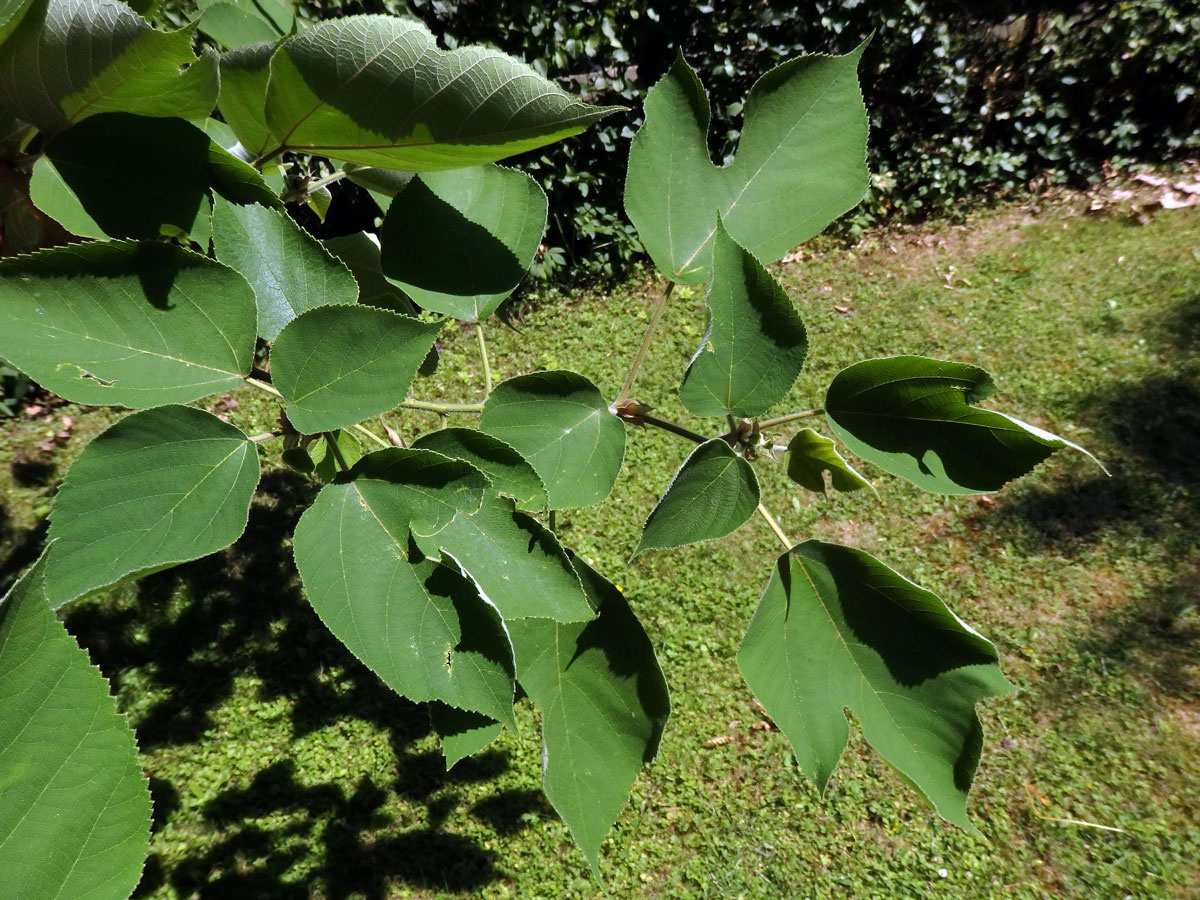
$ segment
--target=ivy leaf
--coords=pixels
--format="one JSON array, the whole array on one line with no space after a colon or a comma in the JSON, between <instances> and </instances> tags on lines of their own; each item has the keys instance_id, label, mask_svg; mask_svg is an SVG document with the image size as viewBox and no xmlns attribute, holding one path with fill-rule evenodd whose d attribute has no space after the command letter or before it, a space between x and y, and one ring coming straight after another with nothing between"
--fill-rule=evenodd
<instances>
[{"instance_id":1,"label":"ivy leaf","mask_svg":"<svg viewBox=\"0 0 1200 900\"><path fill-rule=\"evenodd\" d=\"M53 614L43 588L44 556L0 602L0 769L4 800L0 807L0 866L7 896L25 898L126 897L136 888L149 847L151 803L147 780L138 764L136 739L125 717L119 713L107 682Z\"/></svg>"},{"instance_id":2,"label":"ivy leaf","mask_svg":"<svg viewBox=\"0 0 1200 900\"><path fill-rule=\"evenodd\" d=\"M572 136L618 107L594 107L574 99L526 65L495 51L474 46L442 52L426 27L416 19L373 15L350 17L319 23L300 35L288 39L272 59L265 115L276 141L283 148L386 168L426 171L482 165Z\"/></svg>"},{"instance_id":3,"label":"ivy leaf","mask_svg":"<svg viewBox=\"0 0 1200 900\"><path fill-rule=\"evenodd\" d=\"M294 534L295 559L309 600L326 626L361 660L397 692L415 701L437 700L512 725L513 675L512 653L502 622L493 608L480 598L473 584L451 567L425 560L410 539L410 528L434 530L458 512L479 508L486 482L482 474L467 464L428 451L395 449L368 454L347 473L323 488L313 505L303 514Z\"/></svg>"},{"instance_id":4,"label":"ivy leaf","mask_svg":"<svg viewBox=\"0 0 1200 900\"><path fill-rule=\"evenodd\" d=\"M650 641L620 591L576 557L571 558L598 615L588 623L563 624L539 619L523 619L507 623L516 654L518 682L542 712L545 794L594 868L598 860L600 845L625 803L641 766L654 758L670 709L667 687Z\"/></svg>"},{"instance_id":5,"label":"ivy leaf","mask_svg":"<svg viewBox=\"0 0 1200 900\"><path fill-rule=\"evenodd\" d=\"M955 617L941 600L862 551L810 539L780 556L738 653L738 664L751 690L788 739L803 771L823 791L849 737L844 707L853 711L868 742L928 799L942 818L973 831L964 805L982 745L983 731L974 707L976 702L1012 689L999 670L994 646Z\"/></svg>"},{"instance_id":6,"label":"ivy leaf","mask_svg":"<svg viewBox=\"0 0 1200 900\"><path fill-rule=\"evenodd\" d=\"M213 210L213 245L216 258L243 274L255 292L258 312L258 334L266 340L275 340L282 328L305 311L322 306L355 303L358 297L358 285L348 268L334 257L314 238L304 231L281 209L271 209L257 205L239 206L217 198Z\"/></svg>"},{"instance_id":7,"label":"ivy leaf","mask_svg":"<svg viewBox=\"0 0 1200 900\"><path fill-rule=\"evenodd\" d=\"M283 328L274 345L271 356L273 382L288 403L287 416L299 432L311 434L345 427L392 409L404 401L416 372L426 357L440 329L439 323L425 323L381 309L357 305L320 307L304 312Z\"/></svg>"},{"instance_id":8,"label":"ivy leaf","mask_svg":"<svg viewBox=\"0 0 1200 900\"><path fill-rule=\"evenodd\" d=\"M480 322L492 314L523 278L532 263L546 226L547 202L545 193L526 173L497 166L479 166L442 173L432 172L414 177L391 201L380 233L382 266L386 275L397 280L412 299L423 308L470 322Z\"/></svg>"},{"instance_id":9,"label":"ivy leaf","mask_svg":"<svg viewBox=\"0 0 1200 900\"><path fill-rule=\"evenodd\" d=\"M598 388L585 377L569 371L547 371L516 377L499 384L488 397L480 421L480 428L508 443L530 463L545 484L551 508L581 507L601 502L608 496L619 472L624 453L625 431L623 423L610 410Z\"/></svg>"},{"instance_id":10,"label":"ivy leaf","mask_svg":"<svg viewBox=\"0 0 1200 900\"><path fill-rule=\"evenodd\" d=\"M806 427L794 435L788 445L787 474L793 481L814 492L825 492L824 472L829 471L834 490L847 492L873 486L847 463L838 452L833 441Z\"/></svg>"},{"instance_id":11,"label":"ivy leaf","mask_svg":"<svg viewBox=\"0 0 1200 900\"><path fill-rule=\"evenodd\" d=\"M0 354L50 391L76 403L140 408L186 402L240 385L252 366L255 338L254 293L240 274L212 260L171 245L156 243L113 242L70 245L0 262Z\"/></svg>"},{"instance_id":12,"label":"ivy leaf","mask_svg":"<svg viewBox=\"0 0 1200 900\"><path fill-rule=\"evenodd\" d=\"M183 406L166 406L126 416L94 439L76 459L54 500L49 536L55 543L46 563L46 590L54 607L123 579L201 557L229 546L243 533L260 472L256 448L241 431L205 411Z\"/></svg>"},{"instance_id":13,"label":"ivy leaf","mask_svg":"<svg viewBox=\"0 0 1200 900\"><path fill-rule=\"evenodd\" d=\"M1061 447L1070 446L1092 456L1071 442L1001 413L972 406L997 391L988 373L974 366L916 356L902 356L862 361L841 371L828 386L825 407L828 420L840 440L856 455L927 490L947 494L967 494L997 491L1007 482L1026 473Z\"/></svg>"},{"instance_id":14,"label":"ivy leaf","mask_svg":"<svg viewBox=\"0 0 1200 900\"><path fill-rule=\"evenodd\" d=\"M503 725L487 716L435 702L430 707L432 723L440 738L447 771L461 760L477 753L497 738L503 730Z\"/></svg>"},{"instance_id":15,"label":"ivy leaf","mask_svg":"<svg viewBox=\"0 0 1200 900\"><path fill-rule=\"evenodd\" d=\"M239 202L280 204L254 169L229 154L200 129L180 119L153 118L123 113L110 113L92 117L47 142L43 173L31 186L31 196L35 204L67 227L67 222L86 223L80 216L87 215L107 236L153 239L164 233L164 224L184 234L197 231L197 221L209 215L208 195L211 189ZM61 192L45 171L47 161L68 192Z\"/></svg>"},{"instance_id":16,"label":"ivy leaf","mask_svg":"<svg viewBox=\"0 0 1200 900\"><path fill-rule=\"evenodd\" d=\"M265 119L266 92L270 74L270 60L277 46L275 42L263 42L245 46L223 54L220 59L221 90L218 105L220 112L245 150L254 156L261 156L271 146L271 135Z\"/></svg>"},{"instance_id":17,"label":"ivy leaf","mask_svg":"<svg viewBox=\"0 0 1200 900\"><path fill-rule=\"evenodd\" d=\"M758 480L750 463L736 454L724 440L714 439L697 446L677 471L668 487L646 520L635 556L649 549L668 549L726 536L742 525L754 514L760 499Z\"/></svg>"},{"instance_id":18,"label":"ivy leaf","mask_svg":"<svg viewBox=\"0 0 1200 900\"><path fill-rule=\"evenodd\" d=\"M719 222L712 243L712 280L706 296L709 318L708 329L685 374L679 395L685 407L696 416L718 416L757 417L786 396L799 374L807 355L808 345L804 324L784 290L755 258L733 240Z\"/></svg>"},{"instance_id":19,"label":"ivy leaf","mask_svg":"<svg viewBox=\"0 0 1200 900\"><path fill-rule=\"evenodd\" d=\"M625 191L625 210L658 269L678 283L705 283L712 277L713 240L720 219L735 241L764 263L779 259L796 245L821 232L831 221L860 202L869 184L865 156L868 122L855 71L864 46L842 56L802 56L779 65L757 81L747 98L737 154L729 166L715 167L708 153L709 102L699 79L680 55L665 76L648 93L644 109L645 120L631 144Z\"/></svg>"},{"instance_id":20,"label":"ivy leaf","mask_svg":"<svg viewBox=\"0 0 1200 900\"><path fill-rule=\"evenodd\" d=\"M487 476L495 493L506 495L517 501L518 508L537 511L545 508L547 503L546 489L533 467L512 447L495 436L470 428L446 428L424 434L413 442L413 447L431 450L452 458L463 460L473 465Z\"/></svg>"},{"instance_id":21,"label":"ivy leaf","mask_svg":"<svg viewBox=\"0 0 1200 900\"><path fill-rule=\"evenodd\" d=\"M41 0L24 18L20 26L0 50L0 103L46 134L53 134L86 117L105 112L126 112L152 116L204 119L213 108L219 91L218 59L210 50L197 59L191 49L193 31L191 27L168 33L157 31L126 5L115 0Z\"/></svg>"},{"instance_id":22,"label":"ivy leaf","mask_svg":"<svg viewBox=\"0 0 1200 900\"><path fill-rule=\"evenodd\" d=\"M488 496L478 511L470 514L459 514L445 527L430 536L417 538L418 545L427 556L434 557L444 552L469 574L482 593L499 611L506 622L525 617L545 618L561 622L587 621L596 616L565 553L554 534L529 515L516 511L513 500Z\"/></svg>"}]
</instances>

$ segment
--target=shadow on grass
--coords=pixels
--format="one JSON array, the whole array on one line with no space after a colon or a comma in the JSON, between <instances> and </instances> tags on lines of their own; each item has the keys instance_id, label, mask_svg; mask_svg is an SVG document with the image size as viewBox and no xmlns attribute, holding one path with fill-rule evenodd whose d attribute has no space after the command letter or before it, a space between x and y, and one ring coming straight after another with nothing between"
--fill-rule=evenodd
<instances>
[{"instance_id":1,"label":"shadow on grass","mask_svg":"<svg viewBox=\"0 0 1200 900\"><path fill-rule=\"evenodd\" d=\"M321 896L336 900L353 896L376 900L396 895L398 884L468 893L501 877L494 854L470 839L439 831L446 817L460 802L453 786L492 779L508 769L508 756L492 751L446 772L441 754L414 750L413 743L431 733L428 709L393 694L330 634L301 595L287 539L315 490L301 478L278 473L265 475L244 536L227 552L145 578L123 596L82 604L66 616L67 627L117 689L128 679L139 696L156 698L134 715L142 751L201 744L215 725L214 712L233 697L239 679L254 679L260 699L287 698L294 738L346 719L365 720L389 734L398 780L364 778L349 792L338 782L302 783L288 758L265 758L250 783L222 790L202 807L201 814L211 834L196 851L168 857L152 854L136 896L146 897L168 885L175 895L232 900ZM184 776L152 779L157 831L180 810ZM425 814L423 828L397 822L386 808L396 795Z\"/></svg>"}]
</instances>

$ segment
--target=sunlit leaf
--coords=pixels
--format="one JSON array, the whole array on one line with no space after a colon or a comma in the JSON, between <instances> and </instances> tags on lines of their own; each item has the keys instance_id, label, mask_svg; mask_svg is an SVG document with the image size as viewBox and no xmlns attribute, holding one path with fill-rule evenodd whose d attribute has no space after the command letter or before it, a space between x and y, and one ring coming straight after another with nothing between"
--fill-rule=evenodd
<instances>
[{"instance_id":1,"label":"sunlit leaf","mask_svg":"<svg viewBox=\"0 0 1200 900\"><path fill-rule=\"evenodd\" d=\"M503 730L503 724L483 715L435 702L430 705L432 723L440 738L447 771L464 758L477 753L497 738Z\"/></svg>"},{"instance_id":2,"label":"sunlit leaf","mask_svg":"<svg viewBox=\"0 0 1200 900\"><path fill-rule=\"evenodd\" d=\"M265 152L271 144L271 137L265 116L266 91L270 73L269 64L277 45L270 41L245 46L221 55L220 62L221 92L218 103L220 112L248 153L258 156Z\"/></svg>"},{"instance_id":3,"label":"sunlit leaf","mask_svg":"<svg viewBox=\"0 0 1200 900\"><path fill-rule=\"evenodd\" d=\"M794 481L812 491L825 493L824 471L830 473L833 489L846 492L873 486L850 466L838 452L833 441L806 427L794 435L787 447L787 474Z\"/></svg>"},{"instance_id":4,"label":"sunlit leaf","mask_svg":"<svg viewBox=\"0 0 1200 900\"><path fill-rule=\"evenodd\" d=\"M200 31L223 46L232 49L264 41L275 41L291 34L296 24L294 9L274 0L223 0L219 2L206 2L202 0L196 5L203 11L196 25Z\"/></svg>"},{"instance_id":5,"label":"sunlit leaf","mask_svg":"<svg viewBox=\"0 0 1200 900\"><path fill-rule=\"evenodd\" d=\"M845 709L852 710L869 744L924 794L942 818L968 829L965 801L982 747L983 730L974 708L977 701L1007 692L1011 687L999 670L994 646L951 614L942 601L862 551L810 539L780 557L738 652L739 666L752 691L791 744L801 769L823 791L849 737Z\"/></svg>"}]
</instances>

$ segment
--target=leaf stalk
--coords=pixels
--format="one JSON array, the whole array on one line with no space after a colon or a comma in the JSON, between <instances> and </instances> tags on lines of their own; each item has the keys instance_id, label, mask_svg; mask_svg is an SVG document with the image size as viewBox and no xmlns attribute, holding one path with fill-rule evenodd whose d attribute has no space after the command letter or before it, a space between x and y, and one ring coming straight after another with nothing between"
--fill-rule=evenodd
<instances>
[{"instance_id":1,"label":"leaf stalk","mask_svg":"<svg viewBox=\"0 0 1200 900\"><path fill-rule=\"evenodd\" d=\"M645 359L651 340L664 312L675 283L669 280L666 288L656 302L651 318L634 358L618 399L615 405L620 405L629 399L635 380Z\"/></svg>"}]
</instances>

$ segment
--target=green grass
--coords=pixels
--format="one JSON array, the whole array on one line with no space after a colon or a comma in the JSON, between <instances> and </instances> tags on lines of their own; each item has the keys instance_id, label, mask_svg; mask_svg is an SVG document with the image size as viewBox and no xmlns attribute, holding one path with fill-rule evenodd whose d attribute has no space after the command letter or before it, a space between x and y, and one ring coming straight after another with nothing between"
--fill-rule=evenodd
<instances>
[{"instance_id":1,"label":"green grass","mask_svg":"<svg viewBox=\"0 0 1200 900\"><path fill-rule=\"evenodd\" d=\"M737 646L780 546L757 520L722 541L677 551L648 553L629 564L641 522L691 445L651 429L631 431L625 469L607 504L560 516L561 538L622 587L655 642L673 695L674 713L657 760L646 770L604 850L603 883L598 885L538 791L541 752L533 710L520 705L520 730L446 774L424 709L392 695L329 637L301 598L286 544L310 486L283 471L268 474L245 537L229 551L78 604L65 621L114 684L138 731L156 802L154 845L140 896L226 898L574 897L755 898L1180 898L1200 882L1200 617L1195 608L1200 575L1200 217L1194 209L1163 213L1146 227L1051 212L1035 220L1006 208L957 227L881 236L873 248L828 251L778 270L810 327L811 363L781 412L819 405L823 387L840 367L870 355L918 353L982 364L1003 390L990 404L1087 445L1113 473L1108 478L1081 454L1065 451L991 500L931 496L864 466L880 495L802 495L763 459L764 500L794 539L820 537L860 546L945 598L955 612L998 643L1006 673L1021 690L982 707L988 738L970 808L984 838L945 825L855 736L824 798L797 771L782 735L750 728L760 717L735 668ZM574 367L615 396L660 286L647 282L535 305L517 332L489 326L494 368L505 376L539 368ZM37 525L70 458L112 414L74 411L76 437L60 452L38 451L48 424L2 424L0 538L5 577L37 553ZM683 292L673 300L635 395L689 427L712 429L677 412L673 388L703 332L702 296ZM467 332L449 338L438 378L416 385L422 398L470 399L482 386ZM260 397L240 393L234 421L255 431L271 427L273 411ZM436 417L414 412L392 420L406 434L436 426ZM1056 821L1068 818L1119 828L1120 832Z\"/></svg>"}]
</instances>

